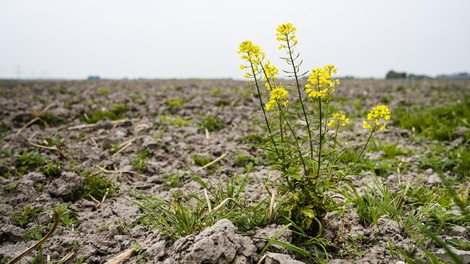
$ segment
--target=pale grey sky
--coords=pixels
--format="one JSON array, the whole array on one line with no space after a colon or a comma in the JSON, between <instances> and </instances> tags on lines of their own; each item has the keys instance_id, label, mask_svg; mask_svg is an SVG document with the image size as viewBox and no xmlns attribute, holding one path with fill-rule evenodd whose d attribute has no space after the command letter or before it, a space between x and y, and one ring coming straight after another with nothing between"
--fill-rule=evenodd
<instances>
[{"instance_id":1,"label":"pale grey sky","mask_svg":"<svg viewBox=\"0 0 470 264\"><path fill-rule=\"evenodd\" d=\"M0 0L0 78L63 78L82 79L90 75L98 75L104 78L227 78L242 78L244 73L238 69L241 61L237 52L239 43L245 40L251 40L262 48L279 68L287 68L277 58L284 54L276 48L280 44L275 40L276 26L291 21L297 28L297 36L305 70L331 63L338 67L338 76L351 75L358 77L383 77L387 71L392 69L414 73L432 75L470 71L470 0L338 0L320 1L240 0L234 1L212 0L185 1L179 0L40 0Z\"/></svg>"}]
</instances>

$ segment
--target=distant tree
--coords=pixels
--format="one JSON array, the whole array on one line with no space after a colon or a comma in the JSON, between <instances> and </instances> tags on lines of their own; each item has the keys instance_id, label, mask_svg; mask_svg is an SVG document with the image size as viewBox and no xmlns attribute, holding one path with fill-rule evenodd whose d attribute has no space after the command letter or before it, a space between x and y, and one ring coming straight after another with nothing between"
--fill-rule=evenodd
<instances>
[{"instance_id":1,"label":"distant tree","mask_svg":"<svg viewBox=\"0 0 470 264\"><path fill-rule=\"evenodd\" d=\"M388 72L387 73L385 78L388 79L405 79L406 77L406 72L396 72L392 70Z\"/></svg>"}]
</instances>

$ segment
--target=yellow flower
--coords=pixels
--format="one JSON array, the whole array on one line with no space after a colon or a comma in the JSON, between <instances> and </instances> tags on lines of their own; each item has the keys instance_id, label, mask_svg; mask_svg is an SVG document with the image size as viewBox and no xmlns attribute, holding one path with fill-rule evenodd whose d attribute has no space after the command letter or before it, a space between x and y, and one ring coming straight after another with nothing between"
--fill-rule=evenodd
<instances>
[{"instance_id":1,"label":"yellow flower","mask_svg":"<svg viewBox=\"0 0 470 264\"><path fill-rule=\"evenodd\" d=\"M243 69L240 67L242 70L246 68L247 72L245 75L245 78L249 78L254 76L252 76L252 72L253 70L256 74L260 73L259 65L263 60L265 57L265 53L261 51L260 47L255 45L250 41L245 41L240 44L238 53L241 54L241 58L247 62L247 66L243 65Z\"/></svg>"},{"instance_id":2,"label":"yellow flower","mask_svg":"<svg viewBox=\"0 0 470 264\"><path fill-rule=\"evenodd\" d=\"M367 129L370 129L371 131L372 127L367 121L363 121L363 127Z\"/></svg>"},{"instance_id":3,"label":"yellow flower","mask_svg":"<svg viewBox=\"0 0 470 264\"><path fill-rule=\"evenodd\" d=\"M374 127L367 121L363 121L363 127L367 129L371 130L375 129L375 127L379 126L379 130L383 131L384 130L386 129L386 123L381 123L381 119L386 120L390 120L391 113L387 105L377 105L368 113L367 118L370 121L374 123Z\"/></svg>"},{"instance_id":4,"label":"yellow flower","mask_svg":"<svg viewBox=\"0 0 470 264\"><path fill-rule=\"evenodd\" d=\"M331 119L327 125L327 126L331 127L338 126L347 126L345 125L349 123L349 120L344 114L337 112L333 114L333 119Z\"/></svg>"},{"instance_id":5,"label":"yellow flower","mask_svg":"<svg viewBox=\"0 0 470 264\"><path fill-rule=\"evenodd\" d=\"M266 110L269 111L274 108L277 104L279 102L280 104L281 102L283 106L286 107L289 101L288 102L287 97L288 91L280 85L279 86L272 90L270 94L270 98L267 104L266 105Z\"/></svg>"},{"instance_id":6,"label":"yellow flower","mask_svg":"<svg viewBox=\"0 0 470 264\"><path fill-rule=\"evenodd\" d=\"M273 65L271 65L269 60L267 60L267 62L263 65L264 75L264 81L266 81L265 86L267 90L271 90L272 86L274 85L276 76L279 74L278 68Z\"/></svg>"},{"instance_id":7,"label":"yellow flower","mask_svg":"<svg viewBox=\"0 0 470 264\"><path fill-rule=\"evenodd\" d=\"M327 65L322 68L313 69L311 73L308 78L309 83L305 85L306 89L306 93L307 93L309 97L316 97L325 98L330 95L333 94L335 85L339 84L339 80L332 79L332 73L336 73L337 69L332 65Z\"/></svg>"},{"instance_id":8,"label":"yellow flower","mask_svg":"<svg viewBox=\"0 0 470 264\"><path fill-rule=\"evenodd\" d=\"M278 26L277 29L276 37L278 41L284 41L288 42L288 45L281 44L278 49L287 48L289 45L292 49L292 47L298 44L298 40L296 38L295 33L296 29L291 23L287 23Z\"/></svg>"}]
</instances>

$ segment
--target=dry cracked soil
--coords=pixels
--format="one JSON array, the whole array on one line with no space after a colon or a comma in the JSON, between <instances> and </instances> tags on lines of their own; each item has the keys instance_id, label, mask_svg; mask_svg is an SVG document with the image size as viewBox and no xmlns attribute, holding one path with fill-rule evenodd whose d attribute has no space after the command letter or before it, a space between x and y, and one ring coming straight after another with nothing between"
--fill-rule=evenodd
<instances>
[{"instance_id":1,"label":"dry cracked soil","mask_svg":"<svg viewBox=\"0 0 470 264\"><path fill-rule=\"evenodd\" d=\"M62 219L54 234L41 247L25 256L23 262L45 263L34 257L40 254L54 263L64 259L66 263L299 263L310 262L298 258L291 252L278 246L271 246L260 262L258 255L266 242L259 237L269 237L282 227L274 225L259 228L250 233L240 233L230 221L222 219L212 226L198 233L172 241L162 233L138 222L144 212L133 201L135 191L168 199L174 193L202 192L202 188L190 176L195 172L204 180L210 179L216 182L226 182L238 175L249 175L246 193L253 199L262 199L268 196L263 184L276 174L263 164L264 152L251 142L264 133L257 120L261 118L256 99L248 82L231 80L106 80L93 81L4 81L0 83L0 148L1 152L0 175L0 263L9 262L45 235L52 226L52 209L61 206L68 218ZM435 80L343 80L338 92L341 103L337 106L352 116L359 116L376 104L386 102L392 110L397 107L415 105L424 107L443 104L449 99L441 94L452 93L453 89L470 89L469 81ZM414 243L404 235L398 223L386 217L379 218L380 229L373 225L362 226L354 210L346 210L340 215L327 215L326 228L332 239L344 238L344 248L331 256L329 263L404 263L402 257L389 253L390 243L409 250ZM393 121L386 132L378 135L378 140L396 143L413 151L411 155L398 157L394 162L408 165L400 172L400 166L382 176L385 185L422 178L427 185L441 184L432 169L424 171L412 167L426 151L426 143L413 141L410 131L395 127ZM365 132L361 126L361 121L350 119L355 125L348 126L345 137L351 145L363 144ZM369 183L369 172L363 171L354 176L354 183L359 189ZM100 185L91 193L87 186L96 177L114 185ZM470 239L468 230L456 229L450 236ZM217 161L210 167L202 167L195 156ZM354 249L346 245L349 237L356 237ZM237 161L237 156L249 157L250 164ZM292 235L288 229L281 237L289 242ZM378 159L382 153L370 153L367 158Z\"/></svg>"}]
</instances>

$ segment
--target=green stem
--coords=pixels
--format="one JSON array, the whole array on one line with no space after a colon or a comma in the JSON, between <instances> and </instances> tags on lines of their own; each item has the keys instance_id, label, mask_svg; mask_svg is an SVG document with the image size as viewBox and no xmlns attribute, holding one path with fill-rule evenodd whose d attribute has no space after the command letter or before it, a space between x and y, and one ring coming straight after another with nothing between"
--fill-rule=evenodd
<instances>
[{"instance_id":1,"label":"green stem","mask_svg":"<svg viewBox=\"0 0 470 264\"><path fill-rule=\"evenodd\" d=\"M363 154L370 141L373 134L376 130L376 126L377 128L376 124L372 129L367 139L367 140L360 153L356 158L353 164L349 169L345 175L343 176L347 176L355 167L358 161Z\"/></svg>"},{"instance_id":2,"label":"green stem","mask_svg":"<svg viewBox=\"0 0 470 264\"><path fill-rule=\"evenodd\" d=\"M284 146L285 146L284 133L282 122L282 118L280 114L279 116L279 124L281 140L281 145ZM285 160L285 149L284 147L281 149L282 153L283 168L284 168ZM280 108L279 104L278 102L278 105Z\"/></svg>"},{"instance_id":3,"label":"green stem","mask_svg":"<svg viewBox=\"0 0 470 264\"><path fill-rule=\"evenodd\" d=\"M303 157L300 143L299 143L295 132L289 122L285 116L283 111L282 110L281 106L278 101L277 103L281 118L283 118L285 121L287 126L292 134L293 139L294 138L296 145L297 150L305 173L307 172L307 167L305 161Z\"/></svg>"},{"instance_id":4,"label":"green stem","mask_svg":"<svg viewBox=\"0 0 470 264\"><path fill-rule=\"evenodd\" d=\"M276 154L278 158L280 158L279 151L278 153L278 148L274 140L273 136L269 123L266 112L264 104L262 99L261 92L259 85L253 65L254 64L250 61L252 72L257 90L259 102L262 110L265 121L269 134L270 139L275 149Z\"/></svg>"},{"instance_id":5,"label":"green stem","mask_svg":"<svg viewBox=\"0 0 470 264\"><path fill-rule=\"evenodd\" d=\"M316 177L318 178L320 174L321 160L321 156L323 140L322 129L322 110L321 97L318 97L319 113L319 123L320 121L319 128L319 143L318 150L317 169L317 173Z\"/></svg>"},{"instance_id":6,"label":"green stem","mask_svg":"<svg viewBox=\"0 0 470 264\"><path fill-rule=\"evenodd\" d=\"M310 152L310 156L313 160L313 145L310 126L309 122L303 101L302 94L300 90L300 86L297 73L297 69L293 58L288 34L286 34L286 39L289 56L293 70L294 75L299 98L301 105L307 128L309 138Z\"/></svg>"}]
</instances>

